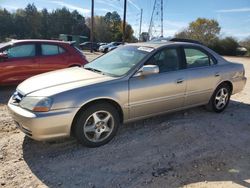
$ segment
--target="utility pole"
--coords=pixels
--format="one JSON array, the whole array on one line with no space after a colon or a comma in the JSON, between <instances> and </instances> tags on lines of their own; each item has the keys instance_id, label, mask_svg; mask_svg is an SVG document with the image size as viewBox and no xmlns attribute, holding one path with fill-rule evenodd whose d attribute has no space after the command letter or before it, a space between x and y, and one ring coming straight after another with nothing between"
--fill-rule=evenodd
<instances>
[{"instance_id":1,"label":"utility pole","mask_svg":"<svg viewBox=\"0 0 250 188\"><path fill-rule=\"evenodd\" d=\"M139 41L140 39L141 31L142 23L142 19L143 9L141 9L140 22L139 35Z\"/></svg>"},{"instance_id":2,"label":"utility pole","mask_svg":"<svg viewBox=\"0 0 250 188\"><path fill-rule=\"evenodd\" d=\"M126 18L127 4L127 0L124 0L124 11L123 24L123 45L125 43L125 39L126 25Z\"/></svg>"},{"instance_id":3,"label":"utility pole","mask_svg":"<svg viewBox=\"0 0 250 188\"><path fill-rule=\"evenodd\" d=\"M93 45L94 31L94 0L92 0L91 13L91 34L90 38L91 44L91 53L93 53Z\"/></svg>"},{"instance_id":4,"label":"utility pole","mask_svg":"<svg viewBox=\"0 0 250 188\"><path fill-rule=\"evenodd\" d=\"M161 37L163 37L163 0L161 0Z\"/></svg>"}]
</instances>

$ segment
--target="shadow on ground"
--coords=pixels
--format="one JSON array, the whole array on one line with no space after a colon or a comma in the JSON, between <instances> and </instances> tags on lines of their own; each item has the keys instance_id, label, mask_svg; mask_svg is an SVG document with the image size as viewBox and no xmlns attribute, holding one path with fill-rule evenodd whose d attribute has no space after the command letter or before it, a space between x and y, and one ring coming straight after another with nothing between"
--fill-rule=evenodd
<instances>
[{"instance_id":1,"label":"shadow on ground","mask_svg":"<svg viewBox=\"0 0 250 188\"><path fill-rule=\"evenodd\" d=\"M122 126L117 136L107 145L97 148L87 148L80 145L73 139L69 139L53 142L36 142L26 137L23 143L23 153L24 159L34 174L49 187L150 187L163 187L163 185L171 187L176 187L186 185L197 182L212 181L231 181L241 186L250 187L250 183L244 180L250 179L250 149L249 145L250 141L250 105L234 101L231 101L231 103L226 111L220 114L212 113L208 112L201 107L182 112L160 116Z\"/></svg>"},{"instance_id":2,"label":"shadow on ground","mask_svg":"<svg viewBox=\"0 0 250 188\"><path fill-rule=\"evenodd\" d=\"M7 104L8 101L12 94L15 92L16 86L0 86L0 105Z\"/></svg>"}]
</instances>

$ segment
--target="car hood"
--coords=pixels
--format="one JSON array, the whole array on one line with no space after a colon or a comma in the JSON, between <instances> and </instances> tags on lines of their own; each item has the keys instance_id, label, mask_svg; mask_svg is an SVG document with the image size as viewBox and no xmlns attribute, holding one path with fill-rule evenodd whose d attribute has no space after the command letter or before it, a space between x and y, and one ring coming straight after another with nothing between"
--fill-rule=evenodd
<instances>
[{"instance_id":1,"label":"car hood","mask_svg":"<svg viewBox=\"0 0 250 188\"><path fill-rule=\"evenodd\" d=\"M31 77L20 84L17 88L18 91L23 95L25 95L43 90L45 91L50 89L51 90L57 90L56 93L66 90L89 85L106 81L111 80L114 78L108 76L97 73L78 67L74 67L72 68L63 69L46 73Z\"/></svg>"}]
</instances>

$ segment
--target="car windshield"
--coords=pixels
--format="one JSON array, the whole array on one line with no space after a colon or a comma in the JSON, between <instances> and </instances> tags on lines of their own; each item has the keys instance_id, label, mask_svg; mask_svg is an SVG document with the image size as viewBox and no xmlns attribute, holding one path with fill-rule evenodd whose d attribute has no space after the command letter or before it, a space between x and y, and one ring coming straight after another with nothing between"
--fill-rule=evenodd
<instances>
[{"instance_id":1,"label":"car windshield","mask_svg":"<svg viewBox=\"0 0 250 188\"><path fill-rule=\"evenodd\" d=\"M127 73L137 64L148 54L154 49L152 48L145 47L131 46L123 46L125 47L118 48L94 60L90 63L84 66L85 69L88 69L94 71L112 76L116 76L117 77L125 75Z\"/></svg>"}]
</instances>

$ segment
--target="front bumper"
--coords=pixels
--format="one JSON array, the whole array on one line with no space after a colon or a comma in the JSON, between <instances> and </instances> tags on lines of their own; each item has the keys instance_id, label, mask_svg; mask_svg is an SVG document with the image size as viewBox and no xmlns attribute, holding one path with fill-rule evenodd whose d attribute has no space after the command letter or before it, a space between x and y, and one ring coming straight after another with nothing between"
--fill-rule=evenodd
<instances>
[{"instance_id":1,"label":"front bumper","mask_svg":"<svg viewBox=\"0 0 250 188\"><path fill-rule=\"evenodd\" d=\"M71 124L72 126L73 119L78 110L78 108L71 108L67 109L53 110L49 112L34 113L24 109L19 106L9 103L8 105L9 111L12 117L16 123L18 128L28 136L36 140L48 140L57 138L62 137L66 137L70 136Z\"/></svg>"}]
</instances>

